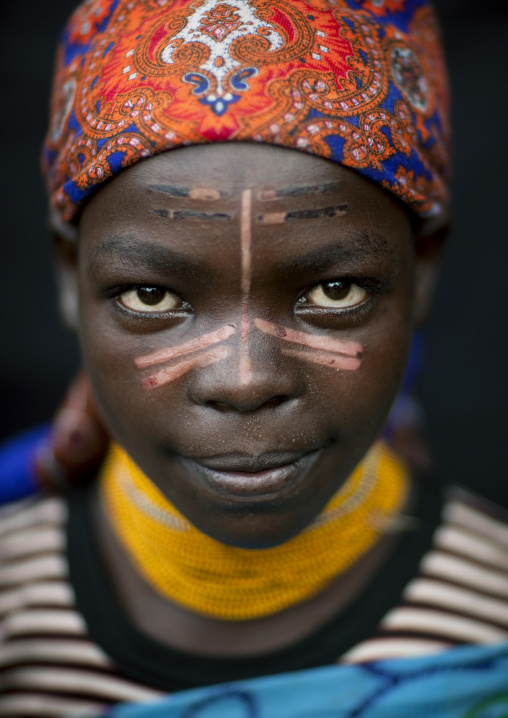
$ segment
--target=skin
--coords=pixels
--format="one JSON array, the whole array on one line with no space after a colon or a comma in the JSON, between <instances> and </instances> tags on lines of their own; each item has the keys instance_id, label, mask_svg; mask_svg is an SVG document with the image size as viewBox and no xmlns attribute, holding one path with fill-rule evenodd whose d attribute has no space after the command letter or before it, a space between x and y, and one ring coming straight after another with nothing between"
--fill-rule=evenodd
<instances>
[{"instance_id":1,"label":"skin","mask_svg":"<svg viewBox=\"0 0 508 718\"><path fill-rule=\"evenodd\" d=\"M417 256L413 231L408 215L388 194L350 170L310 155L272 147L232 144L187 148L151 158L124 171L97 193L82 213L78 255L65 263L78 293L78 327L88 376L108 429L170 500L196 527L225 544L255 548L272 546L289 539L311 522L348 476L379 433L403 375L415 314ZM253 457L279 450L316 453L312 472L283 496L260 496L247 501L217 494L201 483L186 459L236 454ZM141 357L198 339L230 325L238 331L221 345L228 348L227 356L203 365L197 352L195 367L156 391L145 391L136 362ZM278 211L315 210L334 205L347 205L347 212L341 217L319 216L274 226L251 222L249 279L245 279L245 191L252 191L252 217L262 214L267 201L257 199L264 190L331 184L330 192L285 197L269 202ZM309 336L309 342L326 338L361 345L361 367L352 372L330 367L287 352L289 343L255 326L263 321ZM374 288L367 301L349 312L298 304L298 300L321 281L345 278L366 280ZM139 286L168 287L187 303L177 310L159 315L128 312L117 299L120 292ZM198 211L213 205L214 212L233 216L232 222L167 219L153 210ZM220 197L212 201L167 195L153 190L154 185L216 188ZM251 376L247 382L242 371L247 333Z\"/></svg>"},{"instance_id":2,"label":"skin","mask_svg":"<svg viewBox=\"0 0 508 718\"><path fill-rule=\"evenodd\" d=\"M238 370L238 380L244 386L248 387L253 381L253 370L250 357L249 344L249 336L251 327L250 304L253 274L252 241L252 189L246 188L242 190L241 201L240 228L241 276L241 302L242 312L240 324L240 352Z\"/></svg>"},{"instance_id":3,"label":"skin","mask_svg":"<svg viewBox=\"0 0 508 718\"><path fill-rule=\"evenodd\" d=\"M58 243L61 302L67 321L79 331L86 371L107 428L169 500L201 531L226 544L253 549L275 546L293 537L313 520L354 469L381 430L402 378L414 326L428 306L438 256L429 239L419 242L408 212L389 194L351 170L313 156L281 148L237 143L184 148L147 159L124 171L98 191L80 215L78 245L61 238ZM213 632L215 646L244 643L245 651L277 646L307 631L352 597L385 559L390 540L362 565L355 583L355 572L316 599L270 619L255 622L257 637L248 639L248 625L232 627L193 615L156 597L157 610L146 611L147 588L128 566L101 512L97 511L97 528L120 595L130 595L130 610L146 630L175 643L190 650L203 645L203 631ZM237 478L256 483L256 474L277 451L304 462L295 480L277 490L251 491L245 496L208 482L199 468L200 462L250 462L250 471L237 471ZM182 299L174 310L156 314L128 310L124 299L138 287L165 287ZM339 280L361 288L362 301L347 309L313 304L324 283ZM140 591L132 593L132 579Z\"/></svg>"}]
</instances>

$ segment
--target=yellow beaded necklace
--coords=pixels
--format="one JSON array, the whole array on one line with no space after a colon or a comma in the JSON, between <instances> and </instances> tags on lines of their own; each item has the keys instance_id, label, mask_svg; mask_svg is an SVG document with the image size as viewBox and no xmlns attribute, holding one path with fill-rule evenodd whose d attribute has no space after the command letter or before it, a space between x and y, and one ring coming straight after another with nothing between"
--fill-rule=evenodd
<instances>
[{"instance_id":1,"label":"yellow beaded necklace","mask_svg":"<svg viewBox=\"0 0 508 718\"><path fill-rule=\"evenodd\" d=\"M198 530L181 515L118 445L113 445L100 476L102 501L114 531L136 568L149 584L164 597L200 614L224 620L239 621L259 618L282 610L310 598L326 587L332 580L345 571L374 545L404 504L408 488L408 472L401 460L382 442L378 442L311 525L286 543L269 549L253 550L236 548L221 544Z\"/></svg>"}]
</instances>

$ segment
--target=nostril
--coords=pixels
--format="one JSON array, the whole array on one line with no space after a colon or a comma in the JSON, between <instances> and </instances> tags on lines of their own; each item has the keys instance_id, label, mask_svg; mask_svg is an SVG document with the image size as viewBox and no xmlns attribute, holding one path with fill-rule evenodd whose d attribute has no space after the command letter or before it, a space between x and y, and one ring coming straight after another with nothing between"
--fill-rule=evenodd
<instances>
[{"instance_id":1,"label":"nostril","mask_svg":"<svg viewBox=\"0 0 508 718\"><path fill-rule=\"evenodd\" d=\"M231 403L214 400L210 400L204 403L204 405L217 411L223 413L236 412L245 413L257 411L261 409L274 409L288 401L290 397L287 395L278 395L262 402L237 402Z\"/></svg>"},{"instance_id":2,"label":"nostril","mask_svg":"<svg viewBox=\"0 0 508 718\"><path fill-rule=\"evenodd\" d=\"M280 395L273 397L264 403L262 407L271 408L275 408L288 401L289 397L286 395Z\"/></svg>"},{"instance_id":3,"label":"nostril","mask_svg":"<svg viewBox=\"0 0 508 718\"><path fill-rule=\"evenodd\" d=\"M233 406L232 408L228 403L214 400L210 400L203 403L204 406L211 408L222 413L226 413L233 410Z\"/></svg>"}]
</instances>

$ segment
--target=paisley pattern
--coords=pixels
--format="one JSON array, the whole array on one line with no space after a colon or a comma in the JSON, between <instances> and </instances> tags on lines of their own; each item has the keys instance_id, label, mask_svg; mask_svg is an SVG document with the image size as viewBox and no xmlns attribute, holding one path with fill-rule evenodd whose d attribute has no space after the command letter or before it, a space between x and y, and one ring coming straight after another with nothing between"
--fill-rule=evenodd
<instances>
[{"instance_id":1,"label":"paisley pattern","mask_svg":"<svg viewBox=\"0 0 508 718\"><path fill-rule=\"evenodd\" d=\"M427 0L88 0L72 15L59 49L50 124L42 159L53 207L66 221L75 218L81 204L109 177L141 159L175 147L218 141L254 141L296 148L349 166L385 187L423 217L444 214L448 200L448 91L436 20Z\"/></svg>"}]
</instances>

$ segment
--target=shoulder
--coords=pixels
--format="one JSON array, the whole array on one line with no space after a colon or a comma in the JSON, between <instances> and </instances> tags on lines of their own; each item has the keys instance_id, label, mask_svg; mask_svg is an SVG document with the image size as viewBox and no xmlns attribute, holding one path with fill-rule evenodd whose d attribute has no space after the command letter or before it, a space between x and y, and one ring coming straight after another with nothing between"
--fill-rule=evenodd
<instances>
[{"instance_id":1,"label":"shoulder","mask_svg":"<svg viewBox=\"0 0 508 718\"><path fill-rule=\"evenodd\" d=\"M0 508L0 614L4 615L12 608L18 608L24 603L34 601L38 603L36 586L51 584L54 589L59 581L63 581L67 571L64 553L67 510L65 502L62 498L39 495Z\"/></svg>"},{"instance_id":2,"label":"shoulder","mask_svg":"<svg viewBox=\"0 0 508 718\"><path fill-rule=\"evenodd\" d=\"M482 530L496 538L505 536L508 531L508 509L507 509L460 485L453 485L445 491L445 504L444 519L453 522L461 522L471 520L474 526L479 530L481 525Z\"/></svg>"},{"instance_id":3,"label":"shoulder","mask_svg":"<svg viewBox=\"0 0 508 718\"><path fill-rule=\"evenodd\" d=\"M406 585L396 604L385 614L373 636L356 646L342 658L342 662L355 663L391 658L412 657L439 653L458 646L495 644L508 641L508 513L500 507L464 488L454 486L445 490L438 524L433 532L431 544L421 557L413 577Z\"/></svg>"},{"instance_id":4,"label":"shoulder","mask_svg":"<svg viewBox=\"0 0 508 718\"><path fill-rule=\"evenodd\" d=\"M0 506L0 538L2 542L17 535L21 536L38 528L49 526L62 528L67 518L67 510L65 498L46 494L41 492L27 498ZM0 559L5 558L4 550L1 552Z\"/></svg>"},{"instance_id":5,"label":"shoulder","mask_svg":"<svg viewBox=\"0 0 508 718\"><path fill-rule=\"evenodd\" d=\"M442 520L435 537L435 546L442 554L459 561L467 561L471 569L475 569L478 580L481 572L489 571L500 572L507 583L506 597L508 601L508 511L464 487L454 486L447 490L442 515Z\"/></svg>"}]
</instances>

